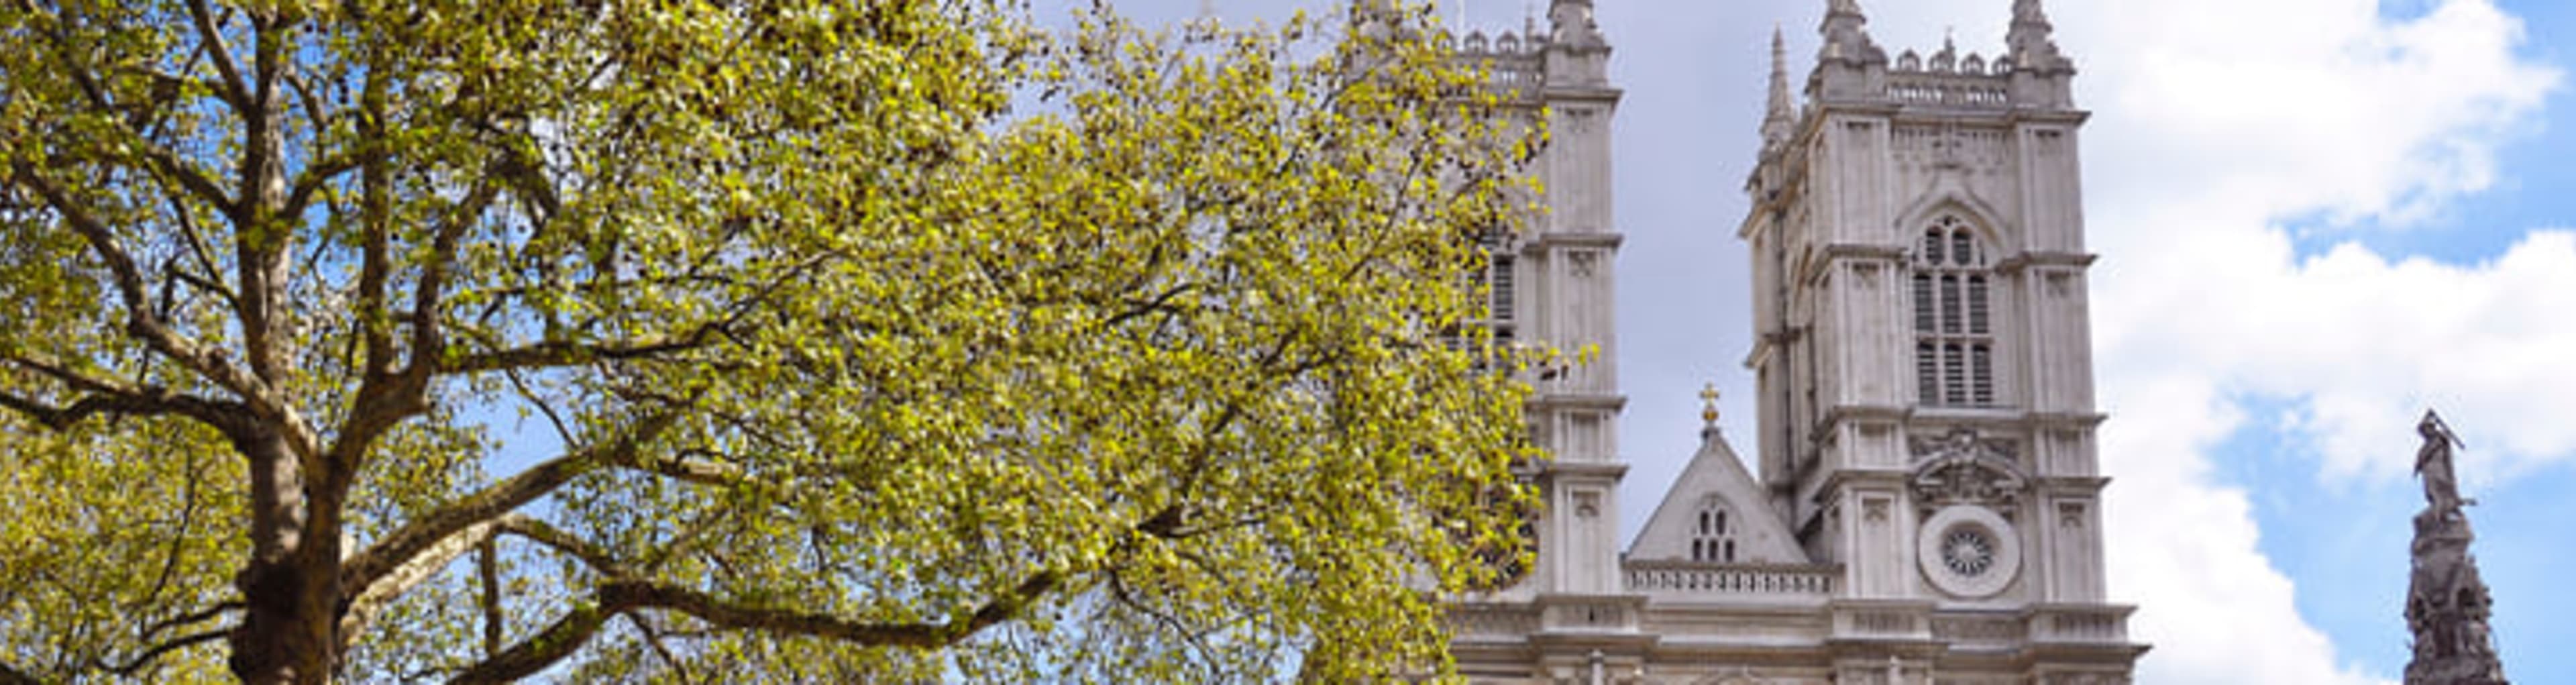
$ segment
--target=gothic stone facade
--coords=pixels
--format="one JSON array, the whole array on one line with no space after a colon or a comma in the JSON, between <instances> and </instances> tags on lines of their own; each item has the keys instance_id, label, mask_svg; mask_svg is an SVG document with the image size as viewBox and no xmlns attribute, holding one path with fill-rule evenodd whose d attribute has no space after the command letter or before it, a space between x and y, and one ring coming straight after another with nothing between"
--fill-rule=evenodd
<instances>
[{"instance_id":1,"label":"gothic stone facade","mask_svg":"<svg viewBox=\"0 0 2576 685\"><path fill-rule=\"evenodd\" d=\"M1589 0L1553 0L1545 35L1465 38L1460 50L1493 65L1497 79L1554 113L1553 142L1541 162L1551 211L1512 247L1504 321L1520 339L1599 350L1602 361L1542 382L1530 413L1536 436L1555 456L1537 477L1545 495L1537 565L1517 587L1460 599L1453 651L1471 681L1497 683L2047 684L2126 683L2143 647L2126 639L2131 608L2106 601L2095 430L2105 417L2094 407L2077 137L2086 116L2070 99L2071 62L2057 50L2039 0L2014 1L2009 47L1991 58L1943 49L1891 57L1869 38L1856 0L1829 0L1821 48L1801 98L1792 95L1778 39L1760 161L1748 184L1753 207L1738 231L1753 253L1756 334L1747 363L1760 376L1758 473L1713 426L1635 541L1616 550L1617 485L1626 470L1614 441L1618 414L1610 265L1621 242L1610 212L1610 124L1621 94L1606 79L1611 47L1594 23Z\"/></svg>"}]
</instances>

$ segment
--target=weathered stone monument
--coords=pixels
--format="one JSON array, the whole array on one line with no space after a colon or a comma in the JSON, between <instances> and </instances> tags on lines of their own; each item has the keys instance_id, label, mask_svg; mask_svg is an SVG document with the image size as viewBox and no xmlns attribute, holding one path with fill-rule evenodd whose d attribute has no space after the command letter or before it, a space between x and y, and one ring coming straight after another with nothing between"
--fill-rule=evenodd
<instances>
[{"instance_id":1,"label":"weathered stone monument","mask_svg":"<svg viewBox=\"0 0 2576 685\"><path fill-rule=\"evenodd\" d=\"M2468 549L2475 536L2461 508L2473 502L2459 496L2453 458L2460 441L2435 412L2428 410L2417 427L2423 439L2415 469L2423 485L2427 507L2414 517L2413 560L2406 616L2413 638L2413 655L2405 674L2406 685L2504 685L2507 681L2491 641L2488 621L2492 600Z\"/></svg>"}]
</instances>

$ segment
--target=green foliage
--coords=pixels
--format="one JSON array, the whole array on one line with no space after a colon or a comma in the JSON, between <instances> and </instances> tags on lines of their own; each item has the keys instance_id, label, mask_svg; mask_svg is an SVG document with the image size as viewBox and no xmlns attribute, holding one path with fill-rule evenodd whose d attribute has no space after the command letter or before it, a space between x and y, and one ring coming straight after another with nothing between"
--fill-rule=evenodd
<instances>
[{"instance_id":1,"label":"green foliage","mask_svg":"<svg viewBox=\"0 0 2576 685\"><path fill-rule=\"evenodd\" d=\"M781 680L1351 680L1443 671L1442 594L1495 582L1494 552L1520 550L1523 384L1484 369L1478 235L1524 217L1531 126L1438 47L1424 6L1388 6L1258 28L1149 31L1097 9L1066 30L1042 30L1003 1L266 3L223 6L168 1L15 3L0 9L0 312L0 502L0 677L109 678L252 681L483 679L690 680L757 672Z\"/></svg>"}]
</instances>

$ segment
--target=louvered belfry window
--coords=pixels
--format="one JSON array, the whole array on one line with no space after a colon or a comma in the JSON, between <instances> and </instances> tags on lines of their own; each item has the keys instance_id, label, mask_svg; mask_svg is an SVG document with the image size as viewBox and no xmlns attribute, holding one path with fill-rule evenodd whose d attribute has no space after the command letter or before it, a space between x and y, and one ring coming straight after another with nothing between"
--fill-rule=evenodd
<instances>
[{"instance_id":1,"label":"louvered belfry window","mask_svg":"<svg viewBox=\"0 0 2576 685\"><path fill-rule=\"evenodd\" d=\"M1945 216L1926 228L1914 259L1911 294L1915 332L1915 372L1921 405L1975 407L1996 405L1996 394L1991 259L1988 248L1964 220Z\"/></svg>"},{"instance_id":2,"label":"louvered belfry window","mask_svg":"<svg viewBox=\"0 0 2576 685\"><path fill-rule=\"evenodd\" d=\"M1462 330L1453 330L1443 335L1444 342L1452 348L1470 352L1478 358L1480 366L1490 365L1516 346L1519 325L1518 308L1520 294L1516 244L1508 230L1495 229L1483 232L1478 238L1483 256L1464 273L1469 290L1483 298L1469 326L1491 330L1490 348L1470 350L1470 337ZM1507 364L1487 368L1508 368Z\"/></svg>"}]
</instances>

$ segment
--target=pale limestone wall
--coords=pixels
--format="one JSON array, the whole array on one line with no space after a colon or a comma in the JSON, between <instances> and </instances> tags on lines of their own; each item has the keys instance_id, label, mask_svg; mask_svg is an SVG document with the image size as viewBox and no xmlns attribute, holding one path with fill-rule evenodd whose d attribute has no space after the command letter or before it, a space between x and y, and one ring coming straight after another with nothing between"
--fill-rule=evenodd
<instances>
[{"instance_id":1,"label":"pale limestone wall","mask_svg":"<svg viewBox=\"0 0 2576 685\"><path fill-rule=\"evenodd\" d=\"M2087 116L2069 98L2073 66L2050 42L2039 2L2017 1L2007 55L1889 54L1870 40L1857 2L1835 0L1802 104L1777 69L1761 162L1746 184L1754 207L1737 230L1751 251L1756 339L1742 359L1760 378L1757 474L1693 465L1626 555L1613 545L1624 462L1618 448L1613 271L1619 246L1610 142L1619 94L1605 78L1610 46L1591 24L1588 0L1553 0L1550 35L1529 45L1526 72L1510 77L1559 114L1553 143L1539 162L1551 209L1519 248L1523 337L1565 349L1593 346L1601 360L1543 384L1530 412L1539 440L1558 457L1540 477L1547 499L1538 569L1518 588L1460 602L1453 652L1472 681L1498 683L2124 683L2143 646L2127 641L2128 607L2105 603L2094 404L2078 133ZM1922 403L1914 284L1925 226L1945 216L1964 221L1987 259L1974 271L1987 284L1992 402L1966 406ZM1761 559L1702 564L1685 558L1691 504L1712 494L1759 521ZM1715 452L1734 454L1711 432Z\"/></svg>"}]
</instances>

